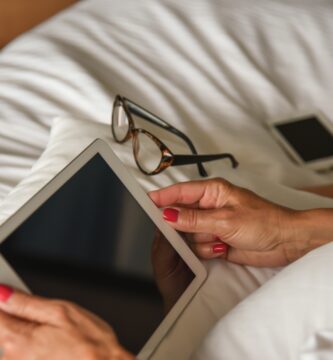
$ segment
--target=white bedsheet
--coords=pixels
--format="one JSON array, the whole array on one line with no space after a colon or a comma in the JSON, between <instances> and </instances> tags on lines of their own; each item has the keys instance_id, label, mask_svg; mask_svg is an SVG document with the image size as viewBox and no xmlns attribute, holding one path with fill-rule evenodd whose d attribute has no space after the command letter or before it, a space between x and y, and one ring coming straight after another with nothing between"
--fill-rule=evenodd
<instances>
[{"instance_id":1,"label":"white bedsheet","mask_svg":"<svg viewBox=\"0 0 333 360\"><path fill-rule=\"evenodd\" d=\"M109 123L111 101L116 93L121 93L156 113L187 133L202 152L233 152L242 166L234 173L224 162L214 162L207 166L211 175L218 174L254 189L278 202L294 207L320 205L324 199L308 195L296 195L297 202L288 189L273 192L269 181L292 186L323 184L333 181L333 174L319 175L294 165L270 136L264 125L269 118L284 116L300 111L319 108L332 122L333 77L332 72L333 39L332 6L328 1L289 1L257 0L250 3L240 0L155 1L151 0L91 0L82 2L20 38L6 48L0 55L0 195L2 199L26 175L46 146L52 119L58 115L89 119L92 123ZM266 281L273 273L269 270L248 270L232 265L212 262L211 273L228 274L227 279L212 275L208 282L206 297L216 303L221 295L214 288L228 292L230 296L219 310L211 306L208 300L196 300L208 309L208 314L199 313L196 321L201 327L197 329L178 324L180 331L189 335L182 346L164 347L169 358L187 358L189 351L216 320L245 296ZM194 166L176 172L170 171L160 177L142 181L146 188L157 186L180 180L199 177ZM152 130L177 149L186 151L184 147L162 131ZM130 161L130 153L123 151L123 161ZM268 181L266 186L259 181L262 176ZM184 312L184 319L191 319L190 313ZM81 146L80 139L73 146Z\"/></svg>"},{"instance_id":2,"label":"white bedsheet","mask_svg":"<svg viewBox=\"0 0 333 360\"><path fill-rule=\"evenodd\" d=\"M259 269L251 267L244 267L221 261L207 262L209 277L196 296L186 309L158 348L153 358L157 360L188 359L193 351L203 340L205 336L218 320L222 318L221 324L225 323L223 317L242 300L280 271L280 269ZM66 118L58 118L54 122L48 146L29 174L7 197L0 208L0 224L13 213L50 180L96 138L101 138L108 142L116 153L145 189L149 190L180 181L187 180L191 177L192 168L178 168L157 177L147 178L136 167L131 152L131 146L117 144L112 140L108 124L98 124L90 121ZM236 321L230 323L234 326L233 331L220 330L220 323L208 338L197 358L201 360L212 359L212 350L215 350L216 359L227 354L223 348L216 346L209 346L211 340L223 344L229 344L228 353L233 355L226 359L243 359L243 349L249 349L248 353L254 359L268 349L279 346L285 333L281 333L279 324L276 320L278 312L272 312L271 317L276 321L269 322L270 326L265 326L270 341L262 342L262 346L258 346L251 336L251 332L245 336L239 337L238 324L242 323L242 329L246 324L251 331L254 316L257 323L269 321L268 311L253 311L252 307L253 301L245 299L243 307L250 309L249 313L245 312L245 318L243 322L238 322L238 317L244 316L244 312L235 312ZM225 176L228 180L251 189L257 193L283 205L299 209L315 207L333 207L333 200L302 192L268 181L241 168L234 172L226 165L210 168L213 176ZM261 301L269 304L273 301L278 302L277 293L281 292L285 295L284 289L289 283L282 280L275 285L275 292L268 291L272 286L268 284L268 290L261 291ZM311 284L311 276L327 270L326 279L329 280L331 262L327 257L328 263L322 260L320 269L316 272L312 272L313 266L305 264L304 268L308 273L305 280ZM287 352L293 349L293 344L300 342L302 333L298 331L293 337L289 336L281 351ZM297 276L289 276L289 282L298 282L300 270ZM281 307L280 313L288 313L295 308ZM311 333L313 321L309 326L299 329ZM321 295L317 290L318 295L324 302L326 293ZM284 302L288 304L288 298L284 295ZM298 292L290 292L291 297ZM224 341L218 340L222 334ZM294 327L300 326L299 320ZM309 301L316 298L309 296ZM234 318L228 314L227 319ZM312 313L312 319L317 317Z\"/></svg>"},{"instance_id":3,"label":"white bedsheet","mask_svg":"<svg viewBox=\"0 0 333 360\"><path fill-rule=\"evenodd\" d=\"M201 152L234 152L243 167L267 178L293 186L298 186L331 182L333 175L320 176L295 166L270 136L264 126L267 119L287 115L301 110L319 108L331 120L333 83L331 74L332 42L331 4L326 1L286 1L258 0L248 3L241 0L200 0L192 1L160 0L92 0L82 2L23 36L7 47L0 55L0 194L2 198L24 176L45 147L51 120L58 115L72 115L108 123L111 102L116 92L125 95L150 109L189 134Z\"/></svg>"}]
</instances>

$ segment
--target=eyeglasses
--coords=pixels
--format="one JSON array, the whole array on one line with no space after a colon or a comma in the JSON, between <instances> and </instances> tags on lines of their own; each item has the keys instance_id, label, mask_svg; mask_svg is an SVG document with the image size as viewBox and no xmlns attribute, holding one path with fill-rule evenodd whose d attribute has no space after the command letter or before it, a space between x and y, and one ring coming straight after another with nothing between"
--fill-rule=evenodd
<instances>
[{"instance_id":1,"label":"eyeglasses","mask_svg":"<svg viewBox=\"0 0 333 360\"><path fill-rule=\"evenodd\" d=\"M170 166L175 166L191 164L196 164L198 168L199 174L203 177L207 177L208 175L202 163L204 162L227 158L230 160L233 168L237 167L238 163L232 155L227 153L207 155L198 155L197 151L192 142L185 134L157 116L130 100L117 94L113 106L111 128L114 139L119 143L124 143L132 138L133 152L134 158L137 165L142 172L147 175L157 175ZM148 131L141 128L136 128L132 116L132 114L137 116L153 124L174 134L180 138L187 144L193 155L177 154L173 154L171 150L160 140Z\"/></svg>"}]
</instances>

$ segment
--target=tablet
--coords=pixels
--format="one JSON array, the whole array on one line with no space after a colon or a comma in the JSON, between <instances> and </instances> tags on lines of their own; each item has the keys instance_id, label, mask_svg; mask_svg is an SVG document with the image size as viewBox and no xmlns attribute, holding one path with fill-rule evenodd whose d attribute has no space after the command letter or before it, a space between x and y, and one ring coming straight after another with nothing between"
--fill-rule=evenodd
<instances>
[{"instance_id":1,"label":"tablet","mask_svg":"<svg viewBox=\"0 0 333 360\"><path fill-rule=\"evenodd\" d=\"M289 118L272 120L269 125L273 135L278 142L286 151L294 161L300 165L307 167L316 171L328 171L333 169L333 124L320 113L316 113L303 113Z\"/></svg>"},{"instance_id":2,"label":"tablet","mask_svg":"<svg viewBox=\"0 0 333 360\"><path fill-rule=\"evenodd\" d=\"M96 140L0 227L1 276L0 281L15 286L26 288L39 295L70 300L92 311L111 324L123 346L137 355L137 359L147 359L153 357L153 352L207 277L205 269L177 232L164 221L161 212L154 204L106 143L101 140ZM154 241L156 226L165 237L161 252ZM160 273L167 275L165 279L174 279L166 285ZM15 269L16 276L11 267Z\"/></svg>"}]
</instances>

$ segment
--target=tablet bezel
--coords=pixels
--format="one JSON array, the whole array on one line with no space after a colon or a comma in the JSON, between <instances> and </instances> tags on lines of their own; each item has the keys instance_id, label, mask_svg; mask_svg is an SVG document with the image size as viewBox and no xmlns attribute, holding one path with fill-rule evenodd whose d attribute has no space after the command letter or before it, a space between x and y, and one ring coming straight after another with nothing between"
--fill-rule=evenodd
<instances>
[{"instance_id":1,"label":"tablet bezel","mask_svg":"<svg viewBox=\"0 0 333 360\"><path fill-rule=\"evenodd\" d=\"M2 224L0 228L0 244L27 219L95 155L99 154L110 167L135 199L179 254L195 276L191 283L173 307L165 317L136 357L141 360L148 359L153 353L163 338L189 302L199 289L203 283L207 276L206 269L196 256L192 252L180 236L170 225L166 223L160 211L151 200L140 185L117 157L107 143L100 139L96 139L62 170L33 196L19 209ZM26 290L29 288L22 282L20 278L2 256L0 266L6 267L6 277L9 281L8 284ZM11 268L12 274L9 273Z\"/></svg>"}]
</instances>

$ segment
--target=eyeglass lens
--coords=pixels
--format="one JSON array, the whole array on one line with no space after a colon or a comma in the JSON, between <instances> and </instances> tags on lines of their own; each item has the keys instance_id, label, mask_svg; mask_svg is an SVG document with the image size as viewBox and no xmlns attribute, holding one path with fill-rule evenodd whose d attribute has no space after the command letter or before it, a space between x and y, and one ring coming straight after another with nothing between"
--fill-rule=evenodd
<instances>
[{"instance_id":1,"label":"eyeglass lens","mask_svg":"<svg viewBox=\"0 0 333 360\"><path fill-rule=\"evenodd\" d=\"M112 120L112 126L114 131L114 135L117 141L123 141L126 137L128 133L129 129L129 120L127 115L122 105L123 104L117 104L114 108Z\"/></svg>"},{"instance_id":2,"label":"eyeglass lens","mask_svg":"<svg viewBox=\"0 0 333 360\"><path fill-rule=\"evenodd\" d=\"M141 169L147 173L151 173L155 171L159 166L162 158L162 154L160 149L157 143L147 135L144 133L138 132L133 139L133 143L134 155L138 164Z\"/></svg>"}]
</instances>

